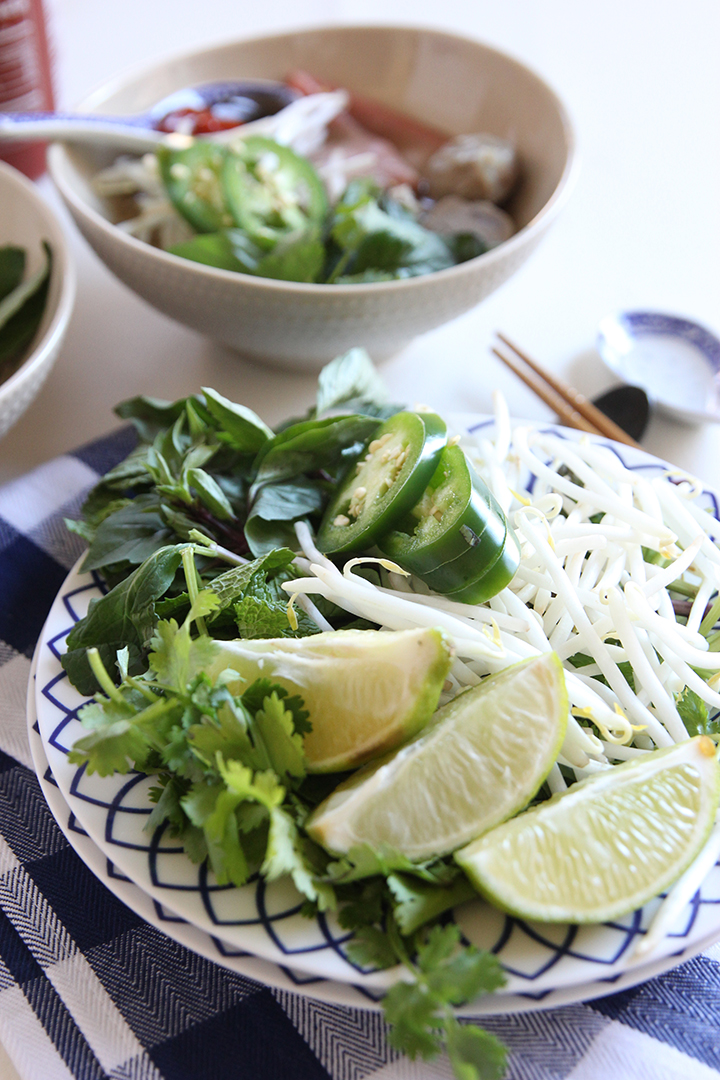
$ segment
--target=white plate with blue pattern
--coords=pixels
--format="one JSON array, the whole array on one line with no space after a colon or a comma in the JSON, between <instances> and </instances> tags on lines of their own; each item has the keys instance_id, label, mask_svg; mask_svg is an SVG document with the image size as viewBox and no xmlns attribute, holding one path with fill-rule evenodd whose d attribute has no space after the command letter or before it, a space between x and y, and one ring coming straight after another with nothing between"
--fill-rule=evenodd
<instances>
[{"instance_id":1,"label":"white plate with blue pattern","mask_svg":"<svg viewBox=\"0 0 720 1080\"><path fill-rule=\"evenodd\" d=\"M297 971L286 965L274 964L232 947L218 937L204 932L160 904L122 874L85 832L62 795L49 767L36 718L35 695L35 677L36 655L32 666L27 705L28 735L37 777L50 810L69 843L91 872L119 899L148 923L172 939L199 955L231 971L282 991L302 994L331 1004L378 1010L383 992L358 985L338 982ZM479 1000L456 1010L461 1016L479 1016L510 1012L524 1012L557 1007L620 992L665 971L669 967L689 959L714 941L714 932L708 941L699 941L674 956L593 983L514 994L503 991Z\"/></svg>"},{"instance_id":2,"label":"white plate with blue pattern","mask_svg":"<svg viewBox=\"0 0 720 1080\"><path fill-rule=\"evenodd\" d=\"M36 691L37 720L50 770L71 812L106 859L153 901L231 948L314 977L352 984L370 993L382 991L396 979L397 972L369 972L352 963L345 952L348 937L331 914L307 920L300 912L302 899L287 880L268 885L258 879L241 888L217 885L206 866L195 866L163 827L150 834L143 830L152 808L147 792L154 780L140 773L101 778L68 762L68 751L84 731L76 716L85 700L68 682L60 662L66 636L76 621L84 615L91 599L102 594L99 578L75 570L70 573L52 607L38 645ZM468 939L498 954L509 976L505 994L542 998L550 991L574 988L573 1001L588 997L588 984L629 974L634 982L646 977L648 965L668 968L720 936L720 865L715 865L676 923L642 963L633 957L633 944L645 931L659 902L655 900L617 922L585 927L531 923L505 915L478 899L459 906L453 915ZM669 467L642 451L598 440L611 447L627 466L651 475ZM720 519L717 497L709 491L702 496L711 512ZM493 423L479 417L470 426L473 431Z\"/></svg>"}]
</instances>

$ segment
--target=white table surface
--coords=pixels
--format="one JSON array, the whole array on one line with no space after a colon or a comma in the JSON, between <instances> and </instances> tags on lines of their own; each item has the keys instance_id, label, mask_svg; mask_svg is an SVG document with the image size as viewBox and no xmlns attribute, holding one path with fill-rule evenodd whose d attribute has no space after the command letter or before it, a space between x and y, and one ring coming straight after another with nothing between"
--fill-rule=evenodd
<instances>
[{"instance_id":1,"label":"white table surface","mask_svg":"<svg viewBox=\"0 0 720 1080\"><path fill-rule=\"evenodd\" d=\"M365 0L361 5L347 0L266 0L262 4L224 0L140 0L49 0L56 48L59 105L68 106L114 74L167 53L245 35L329 22L411 22L465 32L513 54L543 75L563 97L577 126L583 170L569 205L543 244L521 271L477 309L414 342L384 366L383 373L395 399L428 402L441 411L489 411L493 388L503 389L514 415L549 420L551 413L487 352L495 330L500 328L586 394L593 395L615 383L592 346L599 320L614 309L661 309L695 318L719 333L720 237L720 127L717 110L720 94L720 5L714 0L612 0L590 5L571 0L443 0ZM111 276L73 227L46 179L41 189L67 224L78 269L78 298L64 349L38 400L0 444L0 483L116 426L112 405L138 392L174 399L207 384L255 409L271 424L311 403L315 379L253 366L154 311ZM720 486L720 426L686 427L654 415L643 445ZM10 1080L15 1074L0 1047L0 1077Z\"/></svg>"},{"instance_id":2,"label":"white table surface","mask_svg":"<svg viewBox=\"0 0 720 1080\"><path fill-rule=\"evenodd\" d=\"M261 4L221 0L126 0L121 4L82 0L49 0L56 46L59 104L70 105L95 86L124 69L174 51L233 37L331 21L412 22L469 33L517 56L550 81L564 99L577 126L582 166L575 193L547 239L517 275L474 311L416 340L382 369L395 399L430 403L440 410L489 411L492 389L501 387L515 416L548 419L551 412L487 351L495 329L501 329L588 395L615 383L593 348L597 324L605 314L621 308L661 309L693 317L719 332L718 287L720 283L720 125L716 114L720 93L720 6L713 0L607 0L601 5L578 4L575 0L507 0L503 3L480 0L367 0L360 5L343 0L266 0ZM113 278L76 232L46 179L41 188L67 223L78 268L78 296L70 330L57 365L36 402L0 444L0 483L117 425L111 406L139 392L173 399L208 384L254 408L271 424L311 403L315 379L253 366L156 312ZM656 415L643 441L647 448L720 485L720 426L688 428Z\"/></svg>"}]
</instances>

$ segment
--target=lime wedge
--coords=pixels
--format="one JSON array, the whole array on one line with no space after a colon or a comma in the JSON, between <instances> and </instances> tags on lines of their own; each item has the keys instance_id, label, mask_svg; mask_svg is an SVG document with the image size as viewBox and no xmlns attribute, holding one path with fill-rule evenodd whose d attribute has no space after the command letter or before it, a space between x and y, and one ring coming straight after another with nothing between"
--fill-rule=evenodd
<instances>
[{"instance_id":1,"label":"lime wedge","mask_svg":"<svg viewBox=\"0 0 720 1080\"><path fill-rule=\"evenodd\" d=\"M415 860L448 853L522 809L534 795L557 757L566 730L568 706L563 670L556 654L548 653L512 666L463 693L437 712L430 726L406 746L342 783L316 810L306 824L309 834L331 852L344 853L357 844L388 845Z\"/></svg>"},{"instance_id":2,"label":"lime wedge","mask_svg":"<svg viewBox=\"0 0 720 1080\"><path fill-rule=\"evenodd\" d=\"M633 911L672 884L698 855L711 829L720 799L720 772L714 744L706 735L698 737L615 767L583 781L545 803L492 830L456 854L456 859L477 889L496 906L527 919L554 922L587 923L604 922Z\"/></svg>"},{"instance_id":3,"label":"lime wedge","mask_svg":"<svg viewBox=\"0 0 720 1080\"><path fill-rule=\"evenodd\" d=\"M327 632L299 639L284 638L219 642L222 648L209 673L213 677L230 668L249 682L265 676L303 698L313 728L303 741L309 772L337 772L355 768L399 745L413 735L432 717L451 664L453 650L445 633L436 627L393 632L354 630Z\"/></svg>"}]
</instances>

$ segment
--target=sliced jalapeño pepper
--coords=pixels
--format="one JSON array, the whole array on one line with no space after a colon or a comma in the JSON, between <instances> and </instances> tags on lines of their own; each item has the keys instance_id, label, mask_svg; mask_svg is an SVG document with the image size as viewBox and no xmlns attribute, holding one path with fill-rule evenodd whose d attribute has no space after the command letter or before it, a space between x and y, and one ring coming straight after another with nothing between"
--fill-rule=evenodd
<instances>
[{"instance_id":1,"label":"sliced jalape\u00f1o pepper","mask_svg":"<svg viewBox=\"0 0 720 1080\"><path fill-rule=\"evenodd\" d=\"M512 529L508 528L508 532L506 542L498 559L493 566L477 579L457 590L445 593L448 599L453 599L461 602L476 604L482 603L496 595L509 584L518 568L520 560L520 549Z\"/></svg>"},{"instance_id":2,"label":"sliced jalape\u00f1o pepper","mask_svg":"<svg viewBox=\"0 0 720 1080\"><path fill-rule=\"evenodd\" d=\"M485 484L477 475L459 446L448 446L442 453L438 467L422 497L399 527L380 540L382 551L403 567L420 576L431 589L442 594L453 594L466 589L473 597L493 585L492 595L506 585L517 568L518 560L514 558L516 546L502 510ZM470 589L482 579L486 580L483 588Z\"/></svg>"},{"instance_id":3,"label":"sliced jalape\u00f1o pepper","mask_svg":"<svg viewBox=\"0 0 720 1080\"><path fill-rule=\"evenodd\" d=\"M324 186L311 163L290 149L262 136L249 136L227 155L222 168L222 184L225 201L235 223L263 250L271 250L283 236L319 227L323 223L328 211L328 203Z\"/></svg>"},{"instance_id":4,"label":"sliced jalape\u00f1o pepper","mask_svg":"<svg viewBox=\"0 0 720 1080\"><path fill-rule=\"evenodd\" d=\"M366 446L362 458L351 467L327 509L317 536L318 548L327 553L347 552L369 548L408 513L421 496L437 467L441 452L446 442L446 425L440 417L433 413L400 412L388 419L378 430Z\"/></svg>"},{"instance_id":5,"label":"sliced jalape\u00f1o pepper","mask_svg":"<svg viewBox=\"0 0 720 1080\"><path fill-rule=\"evenodd\" d=\"M158 148L157 155L162 181L173 204L180 214L200 233L211 233L232 225L233 220L226 207L220 176L227 152L223 147L208 141L197 140L181 151L163 145Z\"/></svg>"}]
</instances>

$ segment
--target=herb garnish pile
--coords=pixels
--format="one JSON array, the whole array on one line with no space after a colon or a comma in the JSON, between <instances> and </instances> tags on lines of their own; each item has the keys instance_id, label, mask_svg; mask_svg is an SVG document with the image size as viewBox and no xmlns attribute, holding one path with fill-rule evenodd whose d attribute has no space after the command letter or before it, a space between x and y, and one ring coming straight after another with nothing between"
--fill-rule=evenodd
<instances>
[{"instance_id":1,"label":"herb garnish pile","mask_svg":"<svg viewBox=\"0 0 720 1080\"><path fill-rule=\"evenodd\" d=\"M396 851L359 846L337 860L311 841L302 828L310 812L338 783L340 776L306 775L302 740L310 725L301 699L263 678L235 692L222 674L213 682L205 672L219 648L214 639L302 636L317 632L317 626L299 610L291 626L283 583L296 575L294 521L318 523L337 479L381 422L399 408L388 404L371 362L362 350L352 350L322 371L316 405L305 418L272 432L255 414L210 390L172 404L139 397L117 408L138 429L139 447L102 479L86 500L81 521L67 524L90 543L83 569L99 572L111 589L72 630L62 662L76 688L96 699L79 714L90 733L76 743L70 759L102 775L136 769L156 777L149 828L168 827L195 863L207 859L219 882L242 885L257 873L270 882L287 873L305 898L305 914L336 908L341 926L356 933L346 947L349 959L365 970L403 966L404 975L383 1000L392 1045L412 1057L431 1058L445 1048L459 1080L491 1080L505 1074L505 1049L491 1034L457 1020L452 1009L506 982L497 958L462 941L458 928L444 919L451 907L475 894L459 867L446 857L415 864ZM317 605L333 627L370 626L321 599Z\"/></svg>"}]
</instances>

